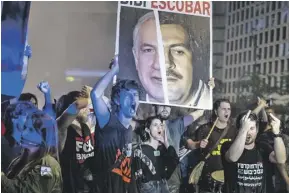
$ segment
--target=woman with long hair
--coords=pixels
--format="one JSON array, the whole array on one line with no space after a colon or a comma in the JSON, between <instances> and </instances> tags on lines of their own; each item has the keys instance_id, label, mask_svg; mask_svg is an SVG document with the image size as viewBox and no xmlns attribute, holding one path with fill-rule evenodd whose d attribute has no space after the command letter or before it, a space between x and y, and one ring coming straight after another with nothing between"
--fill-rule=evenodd
<instances>
[{"instance_id":1,"label":"woman with long hair","mask_svg":"<svg viewBox=\"0 0 289 193\"><path fill-rule=\"evenodd\" d=\"M170 147L167 139L165 123L161 118L155 116L147 119L144 127L139 127L136 131L140 136L143 143L135 149L134 154L133 165L133 169L135 176L137 186L140 193L169 193L167 182L177 165L179 161L175 150L171 145Z\"/></svg>"},{"instance_id":2,"label":"woman with long hair","mask_svg":"<svg viewBox=\"0 0 289 193\"><path fill-rule=\"evenodd\" d=\"M4 122L7 129L6 136L10 135L10 139L14 139L23 149L21 155L13 160L8 169L6 175L2 172L1 181L2 192L7 193L38 193L42 192L49 193L62 193L62 183L61 170L58 161L58 153L57 151L58 147L57 126L56 121L47 114L37 109L29 110L26 108L30 106L27 102L19 102L7 108Z\"/></svg>"}]
</instances>

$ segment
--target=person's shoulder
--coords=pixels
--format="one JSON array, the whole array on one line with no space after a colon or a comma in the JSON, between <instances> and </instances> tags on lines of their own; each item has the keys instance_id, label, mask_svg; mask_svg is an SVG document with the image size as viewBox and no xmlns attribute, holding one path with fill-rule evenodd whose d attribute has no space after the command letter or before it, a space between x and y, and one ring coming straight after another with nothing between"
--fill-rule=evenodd
<instances>
[{"instance_id":1,"label":"person's shoulder","mask_svg":"<svg viewBox=\"0 0 289 193\"><path fill-rule=\"evenodd\" d=\"M116 126L119 124L121 124L121 123L118 117L115 113L109 112L109 118L107 123L105 124L102 129L101 129L99 130L104 131L107 129L103 129L103 128L107 127L111 127ZM98 121L96 125L98 126L95 128L101 128L99 125Z\"/></svg>"},{"instance_id":2,"label":"person's shoulder","mask_svg":"<svg viewBox=\"0 0 289 193\"><path fill-rule=\"evenodd\" d=\"M257 139L262 140L269 140L273 139L273 135L269 132L263 132L259 134Z\"/></svg>"},{"instance_id":3,"label":"person's shoulder","mask_svg":"<svg viewBox=\"0 0 289 193\"><path fill-rule=\"evenodd\" d=\"M211 130L210 129L213 125L213 123L212 122L208 122L208 123L203 124L199 126L198 130L207 131Z\"/></svg>"},{"instance_id":4,"label":"person's shoulder","mask_svg":"<svg viewBox=\"0 0 289 193\"><path fill-rule=\"evenodd\" d=\"M49 155L44 155L46 156L42 157L41 162L42 165L57 166L59 166L59 164L57 160L52 156L48 154Z\"/></svg>"},{"instance_id":5,"label":"person's shoulder","mask_svg":"<svg viewBox=\"0 0 289 193\"><path fill-rule=\"evenodd\" d=\"M274 144L274 138L272 133L270 132L262 132L264 133L260 133L257 137L256 139L256 143L259 147L259 145L261 146L265 144L272 145Z\"/></svg>"}]
</instances>

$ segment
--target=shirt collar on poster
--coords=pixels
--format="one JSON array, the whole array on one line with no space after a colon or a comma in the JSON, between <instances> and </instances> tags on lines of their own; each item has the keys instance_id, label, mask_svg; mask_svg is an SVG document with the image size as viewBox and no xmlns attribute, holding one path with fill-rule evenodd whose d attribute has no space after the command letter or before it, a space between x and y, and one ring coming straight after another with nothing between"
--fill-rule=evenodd
<instances>
[{"instance_id":1,"label":"shirt collar on poster","mask_svg":"<svg viewBox=\"0 0 289 193\"><path fill-rule=\"evenodd\" d=\"M186 106L195 106L195 102L199 100L200 101L204 100L201 98L203 97L205 92L204 89L206 89L206 85L203 84L205 83L201 80L199 80L199 84L198 89L193 95L190 101L186 104L183 105ZM146 94L146 102L150 103L148 102L150 102L149 96L150 95ZM199 103L200 102L198 102L197 107Z\"/></svg>"}]
</instances>

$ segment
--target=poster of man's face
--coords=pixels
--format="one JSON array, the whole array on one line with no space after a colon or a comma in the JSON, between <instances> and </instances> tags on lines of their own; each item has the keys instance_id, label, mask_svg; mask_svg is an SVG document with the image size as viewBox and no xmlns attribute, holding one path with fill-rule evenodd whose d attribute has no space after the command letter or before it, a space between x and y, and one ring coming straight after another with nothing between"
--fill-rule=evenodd
<instances>
[{"instance_id":1,"label":"poster of man's face","mask_svg":"<svg viewBox=\"0 0 289 193\"><path fill-rule=\"evenodd\" d=\"M117 79L132 79L138 81L142 87L142 94L140 97L141 102L155 104L161 104L193 108L210 109L212 99L210 89L207 83L211 75L210 54L210 17L199 16L177 13L136 8L132 7L121 7L119 15L119 25L118 50L120 66L120 72Z\"/></svg>"}]
</instances>

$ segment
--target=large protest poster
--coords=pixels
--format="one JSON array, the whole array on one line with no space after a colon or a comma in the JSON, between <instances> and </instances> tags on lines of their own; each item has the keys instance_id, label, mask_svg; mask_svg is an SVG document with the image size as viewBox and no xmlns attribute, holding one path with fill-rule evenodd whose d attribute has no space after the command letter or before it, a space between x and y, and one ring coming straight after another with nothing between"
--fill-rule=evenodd
<instances>
[{"instance_id":1,"label":"large protest poster","mask_svg":"<svg viewBox=\"0 0 289 193\"><path fill-rule=\"evenodd\" d=\"M2 85L1 89L2 101L19 96L21 93L25 83L27 72L27 64L28 60L26 55L25 57L25 47L27 44L27 29L29 14L30 6L30 2L8 1L4 1L2 4L1 27L1 77Z\"/></svg>"},{"instance_id":2,"label":"large protest poster","mask_svg":"<svg viewBox=\"0 0 289 193\"><path fill-rule=\"evenodd\" d=\"M212 92L208 85L209 78L212 77L212 31L211 2L207 1L120 1L118 6L117 30L115 51L119 56L120 71L117 80L126 79L136 80L141 85L142 91L140 98L141 103L159 104L191 108L204 109L212 109Z\"/></svg>"}]
</instances>

